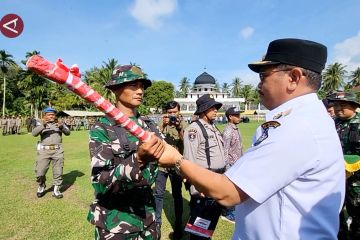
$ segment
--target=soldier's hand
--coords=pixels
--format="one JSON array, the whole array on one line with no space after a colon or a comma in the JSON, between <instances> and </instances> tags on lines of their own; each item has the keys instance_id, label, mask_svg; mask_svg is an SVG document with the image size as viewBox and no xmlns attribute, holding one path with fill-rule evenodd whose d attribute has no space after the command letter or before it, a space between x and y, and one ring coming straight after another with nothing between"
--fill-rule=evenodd
<instances>
[{"instance_id":1,"label":"soldier's hand","mask_svg":"<svg viewBox=\"0 0 360 240\"><path fill-rule=\"evenodd\" d=\"M165 144L163 140L157 137L154 133L150 133L151 137L149 141L140 144L140 145L137 151L137 161L142 164L148 162L153 161L157 161L163 153L165 148Z\"/></svg>"},{"instance_id":2,"label":"soldier's hand","mask_svg":"<svg viewBox=\"0 0 360 240\"><path fill-rule=\"evenodd\" d=\"M180 159L182 156L178 151L177 149L176 149L172 146L166 143L165 150L158 161L159 165L165 167L173 167L175 164L176 160Z\"/></svg>"}]
</instances>

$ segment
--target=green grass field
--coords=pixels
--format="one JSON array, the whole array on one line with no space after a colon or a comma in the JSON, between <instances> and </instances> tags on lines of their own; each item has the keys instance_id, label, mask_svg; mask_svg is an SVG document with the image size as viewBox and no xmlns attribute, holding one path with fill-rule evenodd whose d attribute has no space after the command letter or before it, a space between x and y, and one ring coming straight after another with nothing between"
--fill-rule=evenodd
<instances>
[{"instance_id":1,"label":"green grass field","mask_svg":"<svg viewBox=\"0 0 360 240\"><path fill-rule=\"evenodd\" d=\"M0 212L0 239L27 239L34 240L39 239L64 240L93 239L94 228L86 220L89 205L93 199L93 191L90 181L90 166L88 150L88 132L84 131L74 132L68 137L63 138L65 153L64 180L64 199L54 199L49 191L41 200L36 197L37 186L34 175L34 166L36 153L35 146L38 139L28 134L5 136L0 136L0 167L1 171L0 180L1 189L0 194L1 205ZM162 239L168 239L172 228L169 222L173 222L173 212L170 186L168 181L163 213ZM222 220L219 220L213 239L230 239L235 225ZM250 123L243 123L239 125L244 142L245 149L249 147L251 137L259 123L254 122ZM187 221L188 213L189 194L183 188L184 206L185 212L183 222ZM47 175L47 187L51 187L52 173L51 168ZM222 130L224 126L218 126Z\"/></svg>"}]
</instances>

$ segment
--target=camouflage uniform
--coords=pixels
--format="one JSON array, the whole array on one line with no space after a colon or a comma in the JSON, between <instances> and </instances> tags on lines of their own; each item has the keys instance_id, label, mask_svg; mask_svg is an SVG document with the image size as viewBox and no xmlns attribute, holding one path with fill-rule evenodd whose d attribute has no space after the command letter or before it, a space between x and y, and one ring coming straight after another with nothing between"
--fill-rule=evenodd
<instances>
[{"instance_id":1,"label":"camouflage uniform","mask_svg":"<svg viewBox=\"0 0 360 240\"><path fill-rule=\"evenodd\" d=\"M350 226L350 230L348 230L347 221L344 210L342 212L340 216L341 223L339 235L339 239L360 239L360 160L360 113L356 113L351 119L343 120L337 117L335 120L336 129L340 139L343 151L347 173L345 202L346 212L352 219ZM350 93L337 93L333 99L335 101L343 98L343 101L356 102L356 97ZM349 235L347 236L347 231Z\"/></svg>"},{"instance_id":2,"label":"camouflage uniform","mask_svg":"<svg viewBox=\"0 0 360 240\"><path fill-rule=\"evenodd\" d=\"M158 238L158 233L155 226L155 203L151 187L157 176L158 168L156 163L148 163L140 167L136 158L136 153L139 143L138 139L127 132L113 121L105 117L101 117L90 130L90 141L89 146L91 161L91 175L92 185L95 190L96 200L91 204L87 219L90 223L96 226L95 235L95 239L109 239L113 240L124 239L146 239L153 240ZM151 86L151 81L147 80L139 68L132 66L121 66L114 69L112 80L105 86L111 89L115 85L136 80L146 80L147 86ZM150 121L138 115L130 118L145 130L154 132L159 135L155 125Z\"/></svg>"},{"instance_id":3,"label":"camouflage uniform","mask_svg":"<svg viewBox=\"0 0 360 240\"><path fill-rule=\"evenodd\" d=\"M174 212L175 218L173 239L181 238L182 232L182 222L183 208L182 185L182 177L176 173L175 168L167 168L159 167L159 173L155 185L155 190L154 194L156 205L156 223L158 224L158 228L161 228L162 220L161 216L162 212L166 187L167 178L170 177L171 187L172 191L171 191L174 202ZM162 133L165 137L165 141L172 146L182 153L184 148L182 139L179 132L184 130L188 125L181 119L179 126L180 131L172 124L168 124L164 126L163 122L161 120L158 125Z\"/></svg>"},{"instance_id":4,"label":"camouflage uniform","mask_svg":"<svg viewBox=\"0 0 360 240\"><path fill-rule=\"evenodd\" d=\"M156 239L157 235L155 229L154 223L155 217L155 205L152 193L151 186L155 181L158 169L156 164L151 163L140 169L136 160L135 150L125 149L124 145L119 138L115 137L114 124L103 116L94 126L90 132L90 149L92 173L92 184L95 190L96 199L91 205L88 220L94 225L111 233L119 234L120 239ZM130 118L144 129L149 130L148 126L139 118ZM137 146L139 143L135 137L127 133L128 142Z\"/></svg>"},{"instance_id":5,"label":"camouflage uniform","mask_svg":"<svg viewBox=\"0 0 360 240\"><path fill-rule=\"evenodd\" d=\"M346 187L346 191L345 204L348 215L352 217L352 222L350 226L350 232L355 238L350 239L360 239L360 170L359 170L347 175L351 175L347 178ZM343 150L344 158L350 157L356 155L359 157L360 153L360 113L357 113L352 119L348 120L344 120L336 119L336 128L339 135ZM342 224L347 229L347 223L345 223L346 219L344 217Z\"/></svg>"}]
</instances>

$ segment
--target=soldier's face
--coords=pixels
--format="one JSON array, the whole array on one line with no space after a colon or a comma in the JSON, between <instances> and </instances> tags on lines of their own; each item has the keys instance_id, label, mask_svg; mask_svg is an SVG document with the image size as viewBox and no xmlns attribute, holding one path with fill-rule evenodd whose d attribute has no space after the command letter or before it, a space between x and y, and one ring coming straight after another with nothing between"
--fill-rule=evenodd
<instances>
[{"instance_id":1,"label":"soldier's face","mask_svg":"<svg viewBox=\"0 0 360 240\"><path fill-rule=\"evenodd\" d=\"M335 115L341 119L345 120L348 119L352 118L356 112L357 106L357 105L350 102L340 101L335 101L334 104Z\"/></svg>"},{"instance_id":2,"label":"soldier's face","mask_svg":"<svg viewBox=\"0 0 360 240\"><path fill-rule=\"evenodd\" d=\"M135 108L142 104L144 92L144 86L142 82L140 81L136 81L134 82L130 82L121 87L116 90L115 91L115 95L117 96L117 100L121 102L124 106L126 106L130 108Z\"/></svg>"}]
</instances>

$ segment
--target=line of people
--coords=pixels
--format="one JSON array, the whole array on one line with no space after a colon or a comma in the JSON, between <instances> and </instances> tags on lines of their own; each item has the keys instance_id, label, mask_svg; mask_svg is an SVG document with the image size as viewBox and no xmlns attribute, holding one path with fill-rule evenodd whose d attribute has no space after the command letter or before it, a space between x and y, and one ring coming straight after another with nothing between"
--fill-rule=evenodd
<instances>
[{"instance_id":1,"label":"line of people","mask_svg":"<svg viewBox=\"0 0 360 240\"><path fill-rule=\"evenodd\" d=\"M20 115L15 116L15 115L11 116L3 116L0 120L2 131L2 135L4 136L6 135L21 134L21 128L23 124L24 121L22 119Z\"/></svg>"}]
</instances>

